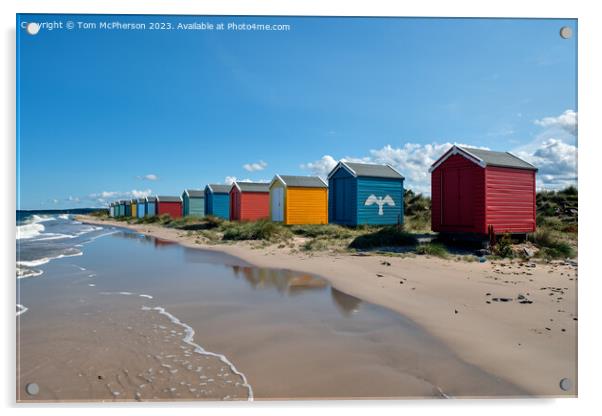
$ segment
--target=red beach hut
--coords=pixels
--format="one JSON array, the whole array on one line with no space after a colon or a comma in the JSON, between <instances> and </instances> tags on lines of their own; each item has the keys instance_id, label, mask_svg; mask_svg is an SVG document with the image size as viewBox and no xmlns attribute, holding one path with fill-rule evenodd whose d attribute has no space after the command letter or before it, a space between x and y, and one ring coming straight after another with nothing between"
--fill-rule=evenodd
<instances>
[{"instance_id":1,"label":"red beach hut","mask_svg":"<svg viewBox=\"0 0 602 416\"><path fill-rule=\"evenodd\" d=\"M508 152L500 152L454 146L431 166L432 230L443 233L501 234L505 233L518 234L534 232L536 227L536 182L535 178L537 170L534 166Z\"/></svg>"},{"instance_id":2,"label":"red beach hut","mask_svg":"<svg viewBox=\"0 0 602 416\"><path fill-rule=\"evenodd\" d=\"M169 214L173 218L178 218L182 216L182 200L180 196L156 196L156 215L159 216L165 214Z\"/></svg>"},{"instance_id":3,"label":"red beach hut","mask_svg":"<svg viewBox=\"0 0 602 416\"><path fill-rule=\"evenodd\" d=\"M230 191L230 220L237 220L239 221L265 219L270 217L269 209L270 202L269 189L269 183L238 182L234 182Z\"/></svg>"}]
</instances>

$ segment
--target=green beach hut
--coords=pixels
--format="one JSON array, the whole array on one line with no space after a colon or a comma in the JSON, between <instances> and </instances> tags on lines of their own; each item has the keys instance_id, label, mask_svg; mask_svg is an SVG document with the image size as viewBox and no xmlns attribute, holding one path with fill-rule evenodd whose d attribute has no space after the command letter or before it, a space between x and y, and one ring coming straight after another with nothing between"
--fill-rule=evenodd
<instances>
[{"instance_id":1,"label":"green beach hut","mask_svg":"<svg viewBox=\"0 0 602 416\"><path fill-rule=\"evenodd\" d=\"M201 217L205 216L205 194L203 190L196 190L186 189L182 195L182 216L196 216Z\"/></svg>"}]
</instances>

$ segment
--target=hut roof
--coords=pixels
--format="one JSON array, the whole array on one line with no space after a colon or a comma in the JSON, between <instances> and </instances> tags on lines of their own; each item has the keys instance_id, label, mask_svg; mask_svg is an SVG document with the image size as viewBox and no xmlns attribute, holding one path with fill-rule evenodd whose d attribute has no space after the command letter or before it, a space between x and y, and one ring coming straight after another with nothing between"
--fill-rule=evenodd
<instances>
[{"instance_id":1,"label":"hut roof","mask_svg":"<svg viewBox=\"0 0 602 416\"><path fill-rule=\"evenodd\" d=\"M233 186L237 187L241 192L262 192L269 193L269 183L247 182L233 182Z\"/></svg>"},{"instance_id":2,"label":"hut roof","mask_svg":"<svg viewBox=\"0 0 602 416\"><path fill-rule=\"evenodd\" d=\"M146 202L154 202L156 201L156 197L154 196L148 196L145 198Z\"/></svg>"},{"instance_id":3,"label":"hut roof","mask_svg":"<svg viewBox=\"0 0 602 416\"><path fill-rule=\"evenodd\" d=\"M190 197L204 197L204 192L203 190L199 190L187 189L184 192Z\"/></svg>"},{"instance_id":4,"label":"hut roof","mask_svg":"<svg viewBox=\"0 0 602 416\"><path fill-rule=\"evenodd\" d=\"M179 196L157 196L156 199L159 202L181 202L181 197Z\"/></svg>"},{"instance_id":5,"label":"hut roof","mask_svg":"<svg viewBox=\"0 0 602 416\"><path fill-rule=\"evenodd\" d=\"M274 181L279 180L285 185L291 187L297 187L320 188L326 188L328 187L327 183L323 181L320 177L314 176L303 176L281 175L276 175L272 181L270 185L274 183Z\"/></svg>"},{"instance_id":6,"label":"hut roof","mask_svg":"<svg viewBox=\"0 0 602 416\"><path fill-rule=\"evenodd\" d=\"M207 187L211 192L216 193L228 193L231 189L232 185L214 184L208 184Z\"/></svg>"},{"instance_id":7,"label":"hut roof","mask_svg":"<svg viewBox=\"0 0 602 416\"><path fill-rule=\"evenodd\" d=\"M456 154L460 154L478 164L482 167L491 166L506 167L533 170L537 171L537 168L531 164L521 159L509 152L503 152L472 148L455 145L449 150L431 166L430 170L431 172L435 169L451 156Z\"/></svg>"},{"instance_id":8,"label":"hut roof","mask_svg":"<svg viewBox=\"0 0 602 416\"><path fill-rule=\"evenodd\" d=\"M330 173L328 176L329 178L337 171L341 168L345 169L355 177L362 176L395 179L404 179L404 176L388 164L371 164L340 161Z\"/></svg>"}]
</instances>

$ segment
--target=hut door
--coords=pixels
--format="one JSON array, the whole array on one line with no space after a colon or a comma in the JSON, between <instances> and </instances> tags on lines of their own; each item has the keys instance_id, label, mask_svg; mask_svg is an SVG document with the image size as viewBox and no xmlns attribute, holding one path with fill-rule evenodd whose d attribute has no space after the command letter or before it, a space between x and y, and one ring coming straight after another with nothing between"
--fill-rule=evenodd
<instances>
[{"instance_id":1,"label":"hut door","mask_svg":"<svg viewBox=\"0 0 602 416\"><path fill-rule=\"evenodd\" d=\"M233 191L230 195L230 215L231 219L235 220L239 220L240 219L239 212L239 202L238 200L239 196L238 192Z\"/></svg>"},{"instance_id":2,"label":"hut door","mask_svg":"<svg viewBox=\"0 0 602 416\"><path fill-rule=\"evenodd\" d=\"M282 222L284 219L284 189L281 187L275 187L273 192L272 199L272 220L275 221Z\"/></svg>"},{"instance_id":3,"label":"hut door","mask_svg":"<svg viewBox=\"0 0 602 416\"><path fill-rule=\"evenodd\" d=\"M456 168L449 168L444 170L442 175L443 207L443 224L452 226L471 227L473 223L473 185L472 174L469 170Z\"/></svg>"},{"instance_id":4,"label":"hut door","mask_svg":"<svg viewBox=\"0 0 602 416\"><path fill-rule=\"evenodd\" d=\"M458 184L459 188L459 225L466 227L472 227L474 219L473 214L474 201L473 194L473 174L470 170L462 169L459 172Z\"/></svg>"},{"instance_id":5,"label":"hut door","mask_svg":"<svg viewBox=\"0 0 602 416\"><path fill-rule=\"evenodd\" d=\"M459 225L460 212L459 211L459 200L460 196L459 187L459 169L445 169L442 173L442 196L443 202L442 206L443 210L443 216L442 220L444 225Z\"/></svg>"},{"instance_id":6,"label":"hut door","mask_svg":"<svg viewBox=\"0 0 602 416\"><path fill-rule=\"evenodd\" d=\"M351 216L352 211L350 206L352 194L351 196L352 178L335 178L334 195L334 220L343 223L350 223L352 219Z\"/></svg>"}]
</instances>

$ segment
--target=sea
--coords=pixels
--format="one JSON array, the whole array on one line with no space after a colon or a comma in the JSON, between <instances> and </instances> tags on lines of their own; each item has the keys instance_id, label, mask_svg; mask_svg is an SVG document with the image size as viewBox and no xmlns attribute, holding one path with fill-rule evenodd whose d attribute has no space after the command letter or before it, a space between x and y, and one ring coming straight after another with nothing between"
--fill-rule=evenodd
<instances>
[{"instance_id":1,"label":"sea","mask_svg":"<svg viewBox=\"0 0 602 416\"><path fill-rule=\"evenodd\" d=\"M20 279L38 277L42 275L44 271L39 267L56 259L82 255L85 244L103 235L107 235L107 231L101 227L84 224L73 219L77 214L88 214L99 209L74 209L70 210L52 211L48 210L38 211L16 211L16 277Z\"/></svg>"}]
</instances>

